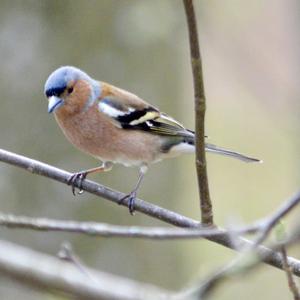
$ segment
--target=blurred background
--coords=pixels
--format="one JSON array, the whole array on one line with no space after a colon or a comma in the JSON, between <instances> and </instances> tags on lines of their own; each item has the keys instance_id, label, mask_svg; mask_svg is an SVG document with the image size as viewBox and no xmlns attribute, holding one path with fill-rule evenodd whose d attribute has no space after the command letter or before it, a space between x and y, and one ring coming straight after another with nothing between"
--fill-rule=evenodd
<instances>
[{"instance_id":1,"label":"blurred background","mask_svg":"<svg viewBox=\"0 0 300 300\"><path fill-rule=\"evenodd\" d=\"M97 166L98 162L75 149L64 137L53 117L47 113L47 102L43 94L44 82L52 71L63 65L74 65L84 70L94 78L106 81L135 93L179 120L189 128L194 129L193 92L186 24L182 0L129 0L73 1L35 0L0 0L0 83L1 97L0 126L1 148L40 160L72 172ZM265 164L246 164L231 159L208 154L209 180L216 224L222 226L250 223L269 214L284 200L299 188L300 172L299 136L300 90L300 2L296 0L249 1L235 0L205 0L196 2L197 15L207 99L206 131L210 142L263 159ZM92 238L64 233L45 233L0 228L0 237L55 256L63 241L70 241L77 253L86 264L97 269L176 290L202 278L235 256L235 252L207 241L156 241L110 238ZM5 213L83 221L95 221L127 225L165 225L160 222L138 213L133 217L129 215L128 210L86 193L74 199L69 187L0 163L0 210ZM192 155L165 161L150 168L139 194L140 198L199 220L200 216L194 159ZM290 297L284 273L264 265L255 272L231 281L213 293L213 299L231 299L240 295L245 299L286 299ZM91 179L124 192L130 191L137 178L137 170L116 166L110 173L95 175ZM59 299L52 295L28 289L4 278L0 275L0 299ZM299 217L299 208L288 218L287 227ZM289 253L299 258L299 247L294 247ZM268 282L272 282L272 289L265 289Z\"/></svg>"}]
</instances>

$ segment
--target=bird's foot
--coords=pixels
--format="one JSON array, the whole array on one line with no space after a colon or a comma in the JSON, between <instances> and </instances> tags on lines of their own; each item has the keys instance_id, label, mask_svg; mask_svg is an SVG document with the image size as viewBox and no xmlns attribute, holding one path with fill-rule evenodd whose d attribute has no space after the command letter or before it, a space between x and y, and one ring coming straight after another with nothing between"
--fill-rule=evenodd
<instances>
[{"instance_id":1,"label":"bird's foot","mask_svg":"<svg viewBox=\"0 0 300 300\"><path fill-rule=\"evenodd\" d=\"M129 211L131 215L134 215L135 209L135 200L137 195L136 191L132 191L132 192L119 200L118 203L120 205L126 201L126 200L128 201L128 205Z\"/></svg>"},{"instance_id":2,"label":"bird's foot","mask_svg":"<svg viewBox=\"0 0 300 300\"><path fill-rule=\"evenodd\" d=\"M82 194L84 192L82 188L82 184L86 177L88 173L84 171L80 171L82 172L79 172L72 174L68 180L68 185L71 185L72 192L75 197L76 195L77 194ZM79 189L78 193L76 193L76 185L75 185L78 180L78 185L77 185Z\"/></svg>"}]
</instances>

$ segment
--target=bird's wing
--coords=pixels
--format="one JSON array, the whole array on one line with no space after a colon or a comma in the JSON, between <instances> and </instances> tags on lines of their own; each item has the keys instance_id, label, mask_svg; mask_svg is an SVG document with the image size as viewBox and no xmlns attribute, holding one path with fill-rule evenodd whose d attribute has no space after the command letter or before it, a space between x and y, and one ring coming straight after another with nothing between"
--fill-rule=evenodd
<instances>
[{"instance_id":1,"label":"bird's wing","mask_svg":"<svg viewBox=\"0 0 300 300\"><path fill-rule=\"evenodd\" d=\"M98 107L99 111L103 113L110 118L113 124L120 128L127 129L131 129L147 131L155 134L162 135L173 136L192 137L194 134L190 131L184 128L184 126L171 117L161 112L156 108L150 105L136 96L119 89L113 94L107 94L103 97L99 99Z\"/></svg>"}]
</instances>

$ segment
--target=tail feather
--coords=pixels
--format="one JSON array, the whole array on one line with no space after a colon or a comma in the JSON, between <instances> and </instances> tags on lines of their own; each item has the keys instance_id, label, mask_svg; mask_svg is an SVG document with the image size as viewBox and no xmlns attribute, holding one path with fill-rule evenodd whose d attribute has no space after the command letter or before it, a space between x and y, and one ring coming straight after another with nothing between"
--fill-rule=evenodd
<instances>
[{"instance_id":1,"label":"tail feather","mask_svg":"<svg viewBox=\"0 0 300 300\"><path fill-rule=\"evenodd\" d=\"M253 162L262 163L263 161L259 159L250 157L237 152L222 148L218 146L211 144L206 144L205 148L207 152L215 153L218 154L231 157L237 159L241 160L248 163Z\"/></svg>"}]
</instances>

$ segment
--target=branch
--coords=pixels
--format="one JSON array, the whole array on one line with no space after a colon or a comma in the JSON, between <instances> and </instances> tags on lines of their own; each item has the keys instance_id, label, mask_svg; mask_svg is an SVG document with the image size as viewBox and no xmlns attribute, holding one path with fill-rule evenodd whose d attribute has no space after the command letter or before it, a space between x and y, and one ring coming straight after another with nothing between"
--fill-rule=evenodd
<instances>
[{"instance_id":1,"label":"branch","mask_svg":"<svg viewBox=\"0 0 300 300\"><path fill-rule=\"evenodd\" d=\"M75 266L71 264L52 257L8 242L0 241L0 272L26 285L39 289L55 292L62 292L72 296L77 299L89 299L94 300L103 299L126 300L161 299L171 299L174 294L169 291L157 288L151 285L138 282L110 274L89 269L89 274L93 275L94 280L89 280L85 274Z\"/></svg>"},{"instance_id":2,"label":"branch","mask_svg":"<svg viewBox=\"0 0 300 300\"><path fill-rule=\"evenodd\" d=\"M22 168L32 173L47 177L53 179L62 183L67 184L70 177L73 174L41 162L36 160L32 159L1 149L0 150L0 161ZM200 226L200 223L194 220L152 204L136 198L135 203L135 210L173 225L180 227L190 227L194 228ZM119 200L125 197L127 195L104 186L88 180L84 180L82 183L82 189L92 194L96 195L120 205ZM128 209L128 200L126 199L120 204ZM75 182L75 186L79 188L77 182Z\"/></svg>"},{"instance_id":3,"label":"branch","mask_svg":"<svg viewBox=\"0 0 300 300\"><path fill-rule=\"evenodd\" d=\"M257 228L253 228L253 226L249 226L238 229L231 232L227 232L221 229L215 228L192 228L186 229L159 227L127 226L114 225L103 223L66 221L43 218L31 218L23 216L18 216L0 213L0 225L9 228L15 228L42 231L67 232L80 234L84 234L90 236L113 237L134 238L140 238L164 240L177 239L188 239L211 238L227 235L228 239L234 234L239 235L256 231Z\"/></svg>"},{"instance_id":4,"label":"branch","mask_svg":"<svg viewBox=\"0 0 300 300\"><path fill-rule=\"evenodd\" d=\"M183 0L186 16L188 26L190 47L190 51L192 70L193 73L195 106L195 133L196 155L196 165L199 191L200 195L201 219L203 224L209 225L213 224L213 216L212 205L210 197L207 173L205 147L205 118L206 102L203 79L202 65L198 38L197 27L194 8L193 4L193 0Z\"/></svg>"},{"instance_id":5,"label":"branch","mask_svg":"<svg viewBox=\"0 0 300 300\"><path fill-rule=\"evenodd\" d=\"M300 296L298 288L293 277L292 272L287 259L287 252L285 247L283 246L282 245L281 252L283 260L283 268L286 273L288 284L290 290L293 295L294 300L300 300Z\"/></svg>"},{"instance_id":6,"label":"branch","mask_svg":"<svg viewBox=\"0 0 300 300\"><path fill-rule=\"evenodd\" d=\"M183 295L189 296L193 296L199 299L203 299L207 297L210 293L227 280L233 277L238 277L247 272L252 271L259 266L262 261L264 261L265 257L263 253L257 248L249 247L246 251L242 252L234 259L221 268L214 272L198 285L186 290ZM285 258L281 250L286 248L285 247L299 241L300 235L299 229L297 230L296 235L292 238L284 242L274 244L271 248L278 255L282 256L282 266L288 277L289 286L291 283L289 276L292 274L291 269L289 265L290 261L287 256L285 251ZM298 290L295 286L289 287L293 292Z\"/></svg>"},{"instance_id":7,"label":"branch","mask_svg":"<svg viewBox=\"0 0 300 300\"><path fill-rule=\"evenodd\" d=\"M71 173L59 169L38 161L0 149L0 161L22 168L32 173L47 177L66 184ZM137 199L135 205L136 210L165 222L179 227L192 228L201 228L199 222L168 210L141 200ZM88 180L84 180L82 184L83 190L111 201L117 203L120 198L124 196L124 194L110 189L104 186ZM279 253L260 245L257 250L264 255L263 261L282 270L282 258ZM235 250L236 250L236 242L233 241L224 230L224 234L206 237L209 240ZM290 257L288 258L293 274L294 274L300 277L300 261ZM240 247L251 247L254 243L244 238L238 238L237 241ZM123 204L127 207L127 202Z\"/></svg>"},{"instance_id":8,"label":"branch","mask_svg":"<svg viewBox=\"0 0 300 300\"><path fill-rule=\"evenodd\" d=\"M273 213L262 221L256 222L252 227L257 229L258 234L254 240L251 245L246 246L240 249L240 252L248 253L252 251L255 251L262 242L267 238L269 234L280 221L284 216L285 216L294 208L300 203L300 191L296 193L293 196L288 199ZM296 231L296 236L298 236L298 234ZM278 250L281 251L280 247Z\"/></svg>"},{"instance_id":9,"label":"branch","mask_svg":"<svg viewBox=\"0 0 300 300\"><path fill-rule=\"evenodd\" d=\"M278 209L262 222L260 226L261 228L259 235L255 241L254 242L253 246L254 248L261 244L266 238L270 232L280 220L282 218L286 215L295 207L299 204L300 200L300 192L297 192L290 198L281 205Z\"/></svg>"},{"instance_id":10,"label":"branch","mask_svg":"<svg viewBox=\"0 0 300 300\"><path fill-rule=\"evenodd\" d=\"M264 261L265 256L260 251L259 245L267 236L280 220L285 215L300 202L300 192L298 192L277 209L270 217L261 222L261 228L258 232L258 237L254 240L252 244L240 249L240 255L236 258L215 272L200 285L200 287L195 287L187 291L186 294L195 294L201 299L205 297L215 288L227 279L233 276L239 275L243 272L251 270L258 266L261 261ZM280 237L282 241L276 243L272 246L270 248L282 257L282 268L286 273L288 280L289 287L294 296L294 299L299 300L300 295L297 287L293 279L290 262L287 258L286 247L300 241L300 226L297 226L292 232L289 238L284 240Z\"/></svg>"},{"instance_id":11,"label":"branch","mask_svg":"<svg viewBox=\"0 0 300 300\"><path fill-rule=\"evenodd\" d=\"M75 254L71 245L69 242L64 242L61 246L61 247L57 255L59 259L66 261L73 264L79 271L88 277L88 278L96 283L97 283L97 281L93 275L92 275L88 269L82 262L79 257Z\"/></svg>"}]
</instances>

